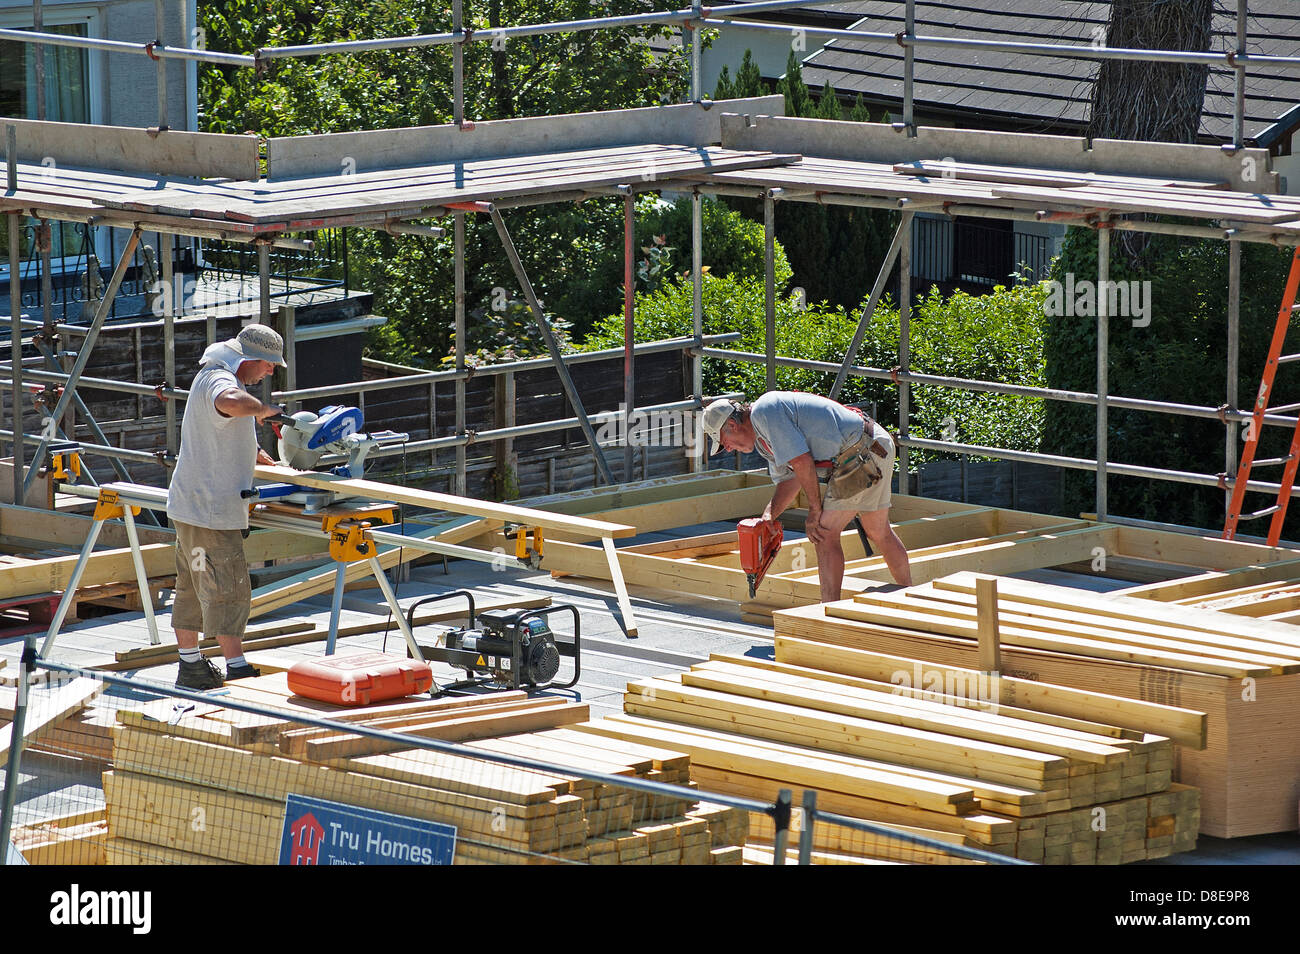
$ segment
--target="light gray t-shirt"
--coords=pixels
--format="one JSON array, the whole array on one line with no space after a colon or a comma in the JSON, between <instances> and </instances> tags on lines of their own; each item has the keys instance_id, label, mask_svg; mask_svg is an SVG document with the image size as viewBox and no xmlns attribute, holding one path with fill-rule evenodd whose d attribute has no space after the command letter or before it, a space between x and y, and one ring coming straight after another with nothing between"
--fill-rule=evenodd
<instances>
[{"instance_id":1,"label":"light gray t-shirt","mask_svg":"<svg viewBox=\"0 0 1300 954\"><path fill-rule=\"evenodd\" d=\"M214 353L215 345L204 354L204 364L191 386L182 421L180 454L169 486L167 512L172 520L216 530L246 529L248 525L248 502L240 497L240 492L252 486L257 449L255 417L227 417L218 412L215 402L220 395L232 389L243 389L233 372L238 366L238 356Z\"/></svg>"},{"instance_id":2,"label":"light gray t-shirt","mask_svg":"<svg viewBox=\"0 0 1300 954\"><path fill-rule=\"evenodd\" d=\"M846 444L858 441L863 433L864 419L853 411L823 396L801 392L776 392L766 392L752 404L750 421L755 431L755 449L767 460L772 480L779 483L795 476L789 461L809 452L815 461L832 459Z\"/></svg>"}]
</instances>

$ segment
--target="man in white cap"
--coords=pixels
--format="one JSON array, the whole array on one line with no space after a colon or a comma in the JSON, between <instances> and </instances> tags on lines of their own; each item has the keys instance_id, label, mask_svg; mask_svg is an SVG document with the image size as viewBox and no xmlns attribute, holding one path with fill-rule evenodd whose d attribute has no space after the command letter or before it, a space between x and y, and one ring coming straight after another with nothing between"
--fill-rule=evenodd
<instances>
[{"instance_id":1,"label":"man in white cap","mask_svg":"<svg viewBox=\"0 0 1300 954\"><path fill-rule=\"evenodd\" d=\"M803 491L808 502L806 532L816 548L822 602L839 600L845 562L840 535L856 515L876 552L883 557L896 583L911 585L910 565L906 549L889 522L890 483L895 457L895 445L888 431L859 411L817 395L799 392L767 392L751 405L727 400L714 401L703 411L702 428L712 441L710 455L722 449L747 453L757 450L768 463L770 475L778 486L761 519L775 520ZM818 467L830 475L824 499L818 481Z\"/></svg>"},{"instance_id":2,"label":"man in white cap","mask_svg":"<svg viewBox=\"0 0 1300 954\"><path fill-rule=\"evenodd\" d=\"M200 691L220 687L224 680L259 675L243 657L242 638L251 607L251 585L242 543L248 527L248 504L240 492L252 488L255 463L275 463L257 444L256 424L283 412L281 407L266 404L245 389L271 375L276 366L285 367L282 336L262 324L249 324L235 338L209 346L201 358L200 369L191 385L182 422L180 454L169 486L167 510L177 533L176 567L177 575L172 621L181 658L176 686ZM226 675L198 649L198 631L216 639L226 660Z\"/></svg>"}]
</instances>

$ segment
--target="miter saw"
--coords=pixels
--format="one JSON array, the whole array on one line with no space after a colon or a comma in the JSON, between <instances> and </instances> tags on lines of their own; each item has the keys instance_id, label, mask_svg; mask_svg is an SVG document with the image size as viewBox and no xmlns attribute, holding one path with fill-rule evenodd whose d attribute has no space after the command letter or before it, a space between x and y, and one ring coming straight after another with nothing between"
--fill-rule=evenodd
<instances>
[{"instance_id":1,"label":"miter saw","mask_svg":"<svg viewBox=\"0 0 1300 954\"><path fill-rule=\"evenodd\" d=\"M326 472L355 479L363 476L365 460L374 448L408 441L409 434L390 431L363 432L364 416L360 408L347 406L328 406L317 412L299 411L291 415L280 415L270 420L278 438L278 452L281 463L299 470L312 470L326 454L343 456L347 461ZM261 484L244 496L304 505L306 512L311 513L351 497L348 492L307 488L290 483Z\"/></svg>"}]
</instances>

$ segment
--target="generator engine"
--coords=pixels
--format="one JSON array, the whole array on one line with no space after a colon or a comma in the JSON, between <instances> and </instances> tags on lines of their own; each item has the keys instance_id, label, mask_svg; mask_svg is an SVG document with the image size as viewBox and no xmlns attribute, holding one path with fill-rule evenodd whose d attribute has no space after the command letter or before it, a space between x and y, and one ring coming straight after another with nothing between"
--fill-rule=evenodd
<instances>
[{"instance_id":1,"label":"generator engine","mask_svg":"<svg viewBox=\"0 0 1300 954\"><path fill-rule=\"evenodd\" d=\"M512 689L570 688L577 683L580 675L580 621L576 607L566 604L536 609L493 609L476 615L472 593L460 590L418 601L408 609L408 622L413 626L416 607L460 595L469 601L468 624L462 627L443 631L441 646L419 646L425 659L441 661L466 671L466 681L440 688L445 691L490 682L503 684ZM573 640L557 639L548 622L549 614L568 611L573 619ZM563 683L555 682L564 656L574 658L573 679Z\"/></svg>"},{"instance_id":2,"label":"generator engine","mask_svg":"<svg viewBox=\"0 0 1300 954\"><path fill-rule=\"evenodd\" d=\"M559 673L560 653L549 625L540 617L525 618L515 610L489 610L477 615L478 629L463 629L447 632L446 649L467 651L481 658L483 667L489 669L499 681L508 682L512 673L517 674L517 681L532 686L548 683ZM467 673L476 667L466 667Z\"/></svg>"}]
</instances>

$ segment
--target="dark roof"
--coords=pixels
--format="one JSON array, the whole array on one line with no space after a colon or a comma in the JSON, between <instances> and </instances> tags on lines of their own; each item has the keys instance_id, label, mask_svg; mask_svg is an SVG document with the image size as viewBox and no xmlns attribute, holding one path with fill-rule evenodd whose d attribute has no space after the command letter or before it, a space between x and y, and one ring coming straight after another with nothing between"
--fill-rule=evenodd
<instances>
[{"instance_id":1,"label":"dark roof","mask_svg":"<svg viewBox=\"0 0 1300 954\"><path fill-rule=\"evenodd\" d=\"M914 72L915 107L919 112L960 117L975 113L991 124L1014 130L1067 132L1087 125L1092 84L1100 61L951 47L918 47ZM1087 45L1108 24L1110 3L1073 0L986 0L976 3L919 1L916 5L916 31L924 35ZM903 49L898 46L835 40L805 60L803 74L806 84L819 89L829 81L840 94L862 93L867 101L901 106L903 94ZM1300 70L1257 68L1247 73L1245 136L1253 145L1268 146L1300 121ZM1292 0L1249 0L1248 52L1300 56L1300 6ZM1224 142L1232 140L1234 73L1225 67L1211 67L1202 115L1201 140ZM860 16L853 29L894 34L904 29L904 4L874 0L841 5ZM1211 50L1224 51L1235 48L1235 3L1216 3Z\"/></svg>"}]
</instances>

